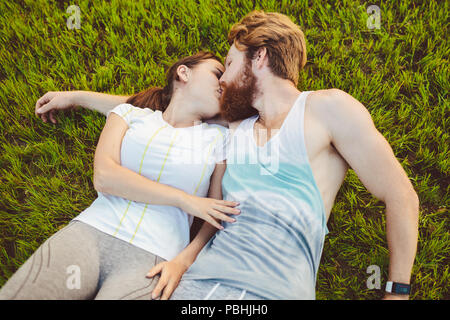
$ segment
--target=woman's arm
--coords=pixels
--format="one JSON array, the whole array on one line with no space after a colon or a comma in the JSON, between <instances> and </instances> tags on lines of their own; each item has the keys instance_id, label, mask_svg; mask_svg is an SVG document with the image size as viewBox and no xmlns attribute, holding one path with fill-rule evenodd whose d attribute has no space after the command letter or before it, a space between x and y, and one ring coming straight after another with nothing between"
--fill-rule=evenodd
<instances>
[{"instance_id":1,"label":"woman's arm","mask_svg":"<svg viewBox=\"0 0 450 320\"><path fill-rule=\"evenodd\" d=\"M116 95L85 91L50 91L37 100L35 107L35 115L41 118L45 122L47 122L49 117L52 123L56 123L55 114L58 110L67 110L78 106L95 111L97 111L105 115L116 106L126 102L129 96Z\"/></svg>"},{"instance_id":2,"label":"woman's arm","mask_svg":"<svg viewBox=\"0 0 450 320\"><path fill-rule=\"evenodd\" d=\"M217 228L215 228L210 224L204 222L198 233L188 246L176 257L185 264L187 268L186 269L190 267L190 266L195 260L200 251L217 231ZM217 164L211 178L208 196L210 198L222 200L222 180L224 173L226 169L226 163Z\"/></svg>"},{"instance_id":3,"label":"woman's arm","mask_svg":"<svg viewBox=\"0 0 450 320\"><path fill-rule=\"evenodd\" d=\"M166 205L178 207L187 213L200 218L210 223L217 228L223 228L214 218L230 222L234 220L227 214L235 214L239 211L233 208L237 203L207 198L203 198L191 195L181 190L149 179L131 170L120 165L120 153L122 140L128 128L127 123L117 114L111 113L107 120L99 139L94 158L94 188L99 192L110 194L134 201L157 205Z\"/></svg>"},{"instance_id":4,"label":"woman's arm","mask_svg":"<svg viewBox=\"0 0 450 320\"><path fill-rule=\"evenodd\" d=\"M211 224L204 222L198 233L188 246L176 257L184 263L187 270L195 260L197 256L201 250L216 232L218 228L214 228ZM213 173L211 177L210 188L209 187L208 197L221 200L222 198L222 191L221 184L224 173L226 169L226 163L217 164Z\"/></svg>"},{"instance_id":5,"label":"woman's arm","mask_svg":"<svg viewBox=\"0 0 450 320\"><path fill-rule=\"evenodd\" d=\"M200 252L206 244L216 232L218 230L208 223L203 223L202 227L193 241L172 260L167 262L160 263L152 268L147 275L147 277L152 277L161 272L161 276L152 293L152 299L155 299L160 296L162 290L164 290L161 299L164 300L168 299L176 288L183 275L193 263ZM217 164L211 178L210 186L208 196L209 197L217 199L222 199L222 190L221 185L223 176L226 168L226 163Z\"/></svg>"}]
</instances>

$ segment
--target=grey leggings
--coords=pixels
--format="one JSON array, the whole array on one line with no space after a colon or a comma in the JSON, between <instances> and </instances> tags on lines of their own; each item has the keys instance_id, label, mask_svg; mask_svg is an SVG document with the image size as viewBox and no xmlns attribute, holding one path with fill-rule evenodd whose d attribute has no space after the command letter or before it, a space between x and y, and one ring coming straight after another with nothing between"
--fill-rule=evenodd
<instances>
[{"instance_id":1,"label":"grey leggings","mask_svg":"<svg viewBox=\"0 0 450 320\"><path fill-rule=\"evenodd\" d=\"M151 292L158 282L159 275L152 278L145 278L148 271L155 265L165 260L133 245L98 230L83 222L74 220L45 241L6 283L0 290L0 300L23 299L109 299L113 300L126 299L151 300Z\"/></svg>"}]
</instances>

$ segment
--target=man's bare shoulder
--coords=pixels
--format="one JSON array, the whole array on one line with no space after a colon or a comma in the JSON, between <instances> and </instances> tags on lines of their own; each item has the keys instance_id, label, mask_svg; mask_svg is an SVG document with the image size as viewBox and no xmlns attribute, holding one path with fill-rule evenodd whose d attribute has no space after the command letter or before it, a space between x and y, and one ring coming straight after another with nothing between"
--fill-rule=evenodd
<instances>
[{"instance_id":1,"label":"man's bare shoulder","mask_svg":"<svg viewBox=\"0 0 450 320\"><path fill-rule=\"evenodd\" d=\"M370 114L365 106L351 95L339 89L334 88L332 89L318 90L311 93L306 102L309 109L310 114L327 129L331 137L335 136L338 132L346 131L356 126L366 128L366 130L373 130L373 122Z\"/></svg>"},{"instance_id":2,"label":"man's bare shoulder","mask_svg":"<svg viewBox=\"0 0 450 320\"><path fill-rule=\"evenodd\" d=\"M352 117L360 115L365 117L370 116L366 107L351 95L340 89L333 88L331 89L326 89L314 91L308 96L306 103L311 113L317 119L325 121L334 121L340 118L348 116Z\"/></svg>"},{"instance_id":3,"label":"man's bare shoulder","mask_svg":"<svg viewBox=\"0 0 450 320\"><path fill-rule=\"evenodd\" d=\"M314 109L321 109L332 106L336 106L340 102L348 96L350 96L349 94L339 89L335 88L329 89L324 89L312 91L309 95L307 100L307 104Z\"/></svg>"}]
</instances>

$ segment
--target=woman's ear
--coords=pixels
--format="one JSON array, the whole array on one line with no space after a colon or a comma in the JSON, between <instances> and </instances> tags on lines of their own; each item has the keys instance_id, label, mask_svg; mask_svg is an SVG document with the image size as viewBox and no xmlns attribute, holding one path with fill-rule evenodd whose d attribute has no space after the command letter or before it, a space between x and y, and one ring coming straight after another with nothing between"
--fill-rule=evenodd
<instances>
[{"instance_id":1,"label":"woman's ear","mask_svg":"<svg viewBox=\"0 0 450 320\"><path fill-rule=\"evenodd\" d=\"M177 69L177 74L179 81L186 82L189 80L190 74L190 69L185 65L179 65Z\"/></svg>"}]
</instances>

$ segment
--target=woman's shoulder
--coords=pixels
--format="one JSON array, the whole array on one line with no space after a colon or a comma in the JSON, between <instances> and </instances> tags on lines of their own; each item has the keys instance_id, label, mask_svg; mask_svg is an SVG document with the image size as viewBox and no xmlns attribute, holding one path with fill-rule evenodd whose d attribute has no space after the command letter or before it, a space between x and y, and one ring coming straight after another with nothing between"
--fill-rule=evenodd
<instances>
[{"instance_id":1,"label":"woman's shoulder","mask_svg":"<svg viewBox=\"0 0 450 320\"><path fill-rule=\"evenodd\" d=\"M121 117L127 122L128 126L130 126L137 121L139 122L144 119L150 119L151 115L155 113L153 110L146 108L140 108L128 103L123 103L118 105L112 109L107 113L107 118L110 113L115 113Z\"/></svg>"},{"instance_id":2,"label":"woman's shoulder","mask_svg":"<svg viewBox=\"0 0 450 320\"><path fill-rule=\"evenodd\" d=\"M135 117L145 116L151 114L152 114L156 111L146 108L137 107L129 103L123 103L118 105L113 109L113 110L120 113L124 115L129 115L129 116L134 118Z\"/></svg>"},{"instance_id":3,"label":"woman's shoulder","mask_svg":"<svg viewBox=\"0 0 450 320\"><path fill-rule=\"evenodd\" d=\"M227 136L229 131L230 130L226 127L220 124L214 123L205 123L205 126L204 126L206 130L214 134L215 133L216 133L222 136Z\"/></svg>"},{"instance_id":4,"label":"woman's shoulder","mask_svg":"<svg viewBox=\"0 0 450 320\"><path fill-rule=\"evenodd\" d=\"M144 113L142 112L149 113L154 113L155 111L149 108L144 108L135 106L129 103L123 103L117 106L123 108L124 108L131 111L131 112Z\"/></svg>"}]
</instances>

